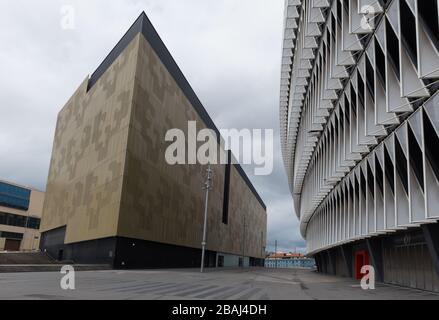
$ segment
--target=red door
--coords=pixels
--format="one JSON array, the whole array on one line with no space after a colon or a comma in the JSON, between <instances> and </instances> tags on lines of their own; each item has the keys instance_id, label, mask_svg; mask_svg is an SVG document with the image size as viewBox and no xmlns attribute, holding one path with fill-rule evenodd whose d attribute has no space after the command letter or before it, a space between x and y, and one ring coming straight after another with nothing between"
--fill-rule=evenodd
<instances>
[{"instance_id":1,"label":"red door","mask_svg":"<svg viewBox=\"0 0 439 320\"><path fill-rule=\"evenodd\" d=\"M359 251L355 253L355 262L356 278L357 280L361 280L363 277L364 276L361 272L362 267L366 265L369 265L369 255L367 251Z\"/></svg>"}]
</instances>

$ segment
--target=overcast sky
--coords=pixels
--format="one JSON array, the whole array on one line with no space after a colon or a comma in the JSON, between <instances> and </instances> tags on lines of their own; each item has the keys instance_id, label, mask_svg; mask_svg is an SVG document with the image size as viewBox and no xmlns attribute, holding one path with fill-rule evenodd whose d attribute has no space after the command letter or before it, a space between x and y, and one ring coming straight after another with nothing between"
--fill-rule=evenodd
<instances>
[{"instance_id":1,"label":"overcast sky","mask_svg":"<svg viewBox=\"0 0 439 320\"><path fill-rule=\"evenodd\" d=\"M68 0L0 0L0 179L12 181L45 190L57 114L82 81L94 71L143 10L145 11L207 110L219 128L275 129L275 155L274 174L264 177L253 177L251 168L245 168L268 207L268 247L274 247L274 240L278 240L280 250L287 251L304 248L304 242L300 235L280 154L278 112L284 0ZM75 28L69 31L62 28L63 9L75 9Z\"/></svg>"}]
</instances>

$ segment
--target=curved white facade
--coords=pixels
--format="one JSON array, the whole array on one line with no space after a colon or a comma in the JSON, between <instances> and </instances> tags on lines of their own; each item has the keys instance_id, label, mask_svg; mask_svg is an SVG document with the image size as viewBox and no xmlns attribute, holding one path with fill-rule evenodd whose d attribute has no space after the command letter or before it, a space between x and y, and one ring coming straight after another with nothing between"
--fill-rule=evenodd
<instances>
[{"instance_id":1,"label":"curved white facade","mask_svg":"<svg viewBox=\"0 0 439 320\"><path fill-rule=\"evenodd\" d=\"M439 6L437 0L287 0L282 65L280 111L282 151L297 214L301 222L301 233L306 238L309 255L351 242L436 222L439 218L439 97L436 93L439 87Z\"/></svg>"}]
</instances>

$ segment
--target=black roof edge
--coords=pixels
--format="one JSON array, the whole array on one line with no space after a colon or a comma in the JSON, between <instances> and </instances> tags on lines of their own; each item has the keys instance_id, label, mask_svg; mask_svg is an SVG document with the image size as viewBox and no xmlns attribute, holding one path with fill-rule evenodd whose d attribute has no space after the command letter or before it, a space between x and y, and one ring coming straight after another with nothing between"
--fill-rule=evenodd
<instances>
[{"instance_id":1,"label":"black roof edge","mask_svg":"<svg viewBox=\"0 0 439 320\"><path fill-rule=\"evenodd\" d=\"M137 35L138 33L142 33L164 65L192 105L207 127L215 132L218 138L218 142L220 142L221 134L194 91L157 32L144 11L141 14L125 34L96 70L90 77L88 82L87 91L91 89L125 49ZM240 164L235 164L235 167L264 209L266 211L266 205L258 193Z\"/></svg>"},{"instance_id":2,"label":"black roof edge","mask_svg":"<svg viewBox=\"0 0 439 320\"><path fill-rule=\"evenodd\" d=\"M145 13L143 11L142 13L128 30L99 66L96 70L90 77L88 82L87 91L89 91L109 68L125 49L137 35L138 33L142 32L142 27L144 18L147 18Z\"/></svg>"}]
</instances>

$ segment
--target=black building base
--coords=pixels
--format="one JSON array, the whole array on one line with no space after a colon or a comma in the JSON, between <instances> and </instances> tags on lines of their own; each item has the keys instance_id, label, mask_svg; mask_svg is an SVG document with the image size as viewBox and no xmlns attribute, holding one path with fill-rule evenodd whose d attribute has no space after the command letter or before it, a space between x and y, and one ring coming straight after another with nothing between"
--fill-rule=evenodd
<instances>
[{"instance_id":1,"label":"black building base","mask_svg":"<svg viewBox=\"0 0 439 320\"><path fill-rule=\"evenodd\" d=\"M113 265L114 268L119 269L169 268L198 268L201 264L201 250L199 249L170 245L161 243L118 237L116 240L116 256ZM216 252L206 251L205 258L205 267L216 267Z\"/></svg>"},{"instance_id":2,"label":"black building base","mask_svg":"<svg viewBox=\"0 0 439 320\"><path fill-rule=\"evenodd\" d=\"M64 244L65 234L66 230L65 227L43 233L41 237L40 249L46 252L56 260L61 261L72 262L78 264L101 264L110 266L115 269L147 269L170 268L198 268L201 264L201 249L192 248L142 240L119 237L114 237L70 244ZM205 260L205 267L217 267L217 253L213 251L206 251ZM250 262L251 266L258 266L263 265L263 259L250 258Z\"/></svg>"}]
</instances>

